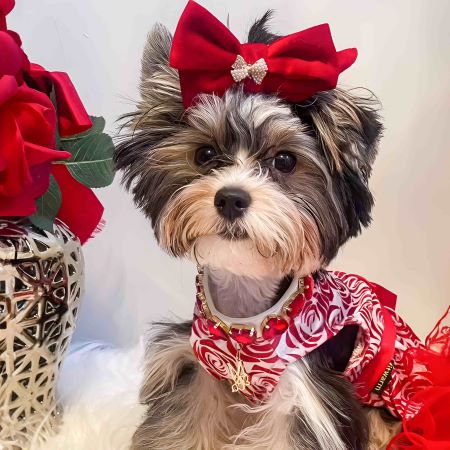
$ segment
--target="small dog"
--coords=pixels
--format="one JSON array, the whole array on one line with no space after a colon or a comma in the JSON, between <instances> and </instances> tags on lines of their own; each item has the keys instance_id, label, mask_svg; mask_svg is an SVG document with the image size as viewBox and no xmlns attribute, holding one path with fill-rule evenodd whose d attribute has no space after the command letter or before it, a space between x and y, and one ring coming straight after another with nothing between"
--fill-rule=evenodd
<instances>
[{"instance_id":1,"label":"small dog","mask_svg":"<svg viewBox=\"0 0 450 450\"><path fill-rule=\"evenodd\" d=\"M302 102L286 102L275 95L247 92L238 84L221 95L203 94L186 111L183 101L178 71L168 65L173 38L163 26L157 25L150 34L142 59L141 100L136 111L126 116L127 124L132 131L118 145L115 157L117 168L123 171L126 187L132 191L136 203L150 220L160 247L173 256L191 259L208 277L209 292L218 312L236 318L246 318L260 314L279 301L294 279L321 273L342 245L370 224L373 201L368 182L382 129L376 99L337 88L317 93ZM189 342L190 323L154 323L152 340L148 343L146 372L140 399L148 407L146 416L134 435L131 449L138 450L324 449L329 450L384 448L399 428L399 422L382 410L362 406L342 373L355 349L357 334L355 327L348 326L315 350L287 367L268 402L254 403L207 373L200 365ZM268 12L250 28L247 42L270 44L280 38L267 30Z\"/></svg>"}]
</instances>

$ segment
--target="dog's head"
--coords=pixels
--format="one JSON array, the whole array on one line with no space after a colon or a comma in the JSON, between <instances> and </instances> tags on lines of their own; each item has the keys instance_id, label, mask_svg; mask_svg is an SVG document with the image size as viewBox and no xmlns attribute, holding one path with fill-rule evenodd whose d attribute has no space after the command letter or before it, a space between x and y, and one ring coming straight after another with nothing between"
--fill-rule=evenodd
<instances>
[{"instance_id":1,"label":"dog's head","mask_svg":"<svg viewBox=\"0 0 450 450\"><path fill-rule=\"evenodd\" d=\"M166 29L159 25L150 33L142 61L141 100L136 111L127 116L130 131L118 145L115 157L117 168L123 170L125 185L132 191L136 203L151 220L155 235L161 247L171 254L180 257L186 256L201 264L211 265L243 275L262 277L270 273L302 275L313 272L325 265L334 257L340 246L370 223L373 198L367 185L382 128L376 110L377 103L372 98L362 98L340 89L318 93L300 104L289 104L274 96L246 93L238 86L227 91L223 97L202 94L194 107L183 109L178 72L168 65L172 39ZM251 28L247 41L269 43L278 38L266 30L267 14Z\"/></svg>"}]
</instances>

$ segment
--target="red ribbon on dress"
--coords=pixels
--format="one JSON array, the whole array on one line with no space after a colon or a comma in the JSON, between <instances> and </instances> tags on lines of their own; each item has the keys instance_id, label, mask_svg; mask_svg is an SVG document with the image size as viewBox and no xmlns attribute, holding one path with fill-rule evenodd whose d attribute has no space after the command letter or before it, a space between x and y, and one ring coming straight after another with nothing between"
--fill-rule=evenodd
<instances>
[{"instance_id":1,"label":"red ribbon on dress","mask_svg":"<svg viewBox=\"0 0 450 450\"><path fill-rule=\"evenodd\" d=\"M381 379L381 378L392 361L394 356L397 331L390 312L382 305L382 312L384 324L379 351L375 357L366 365L358 379L355 391L360 397L364 397L370 393Z\"/></svg>"},{"instance_id":2,"label":"red ribbon on dress","mask_svg":"<svg viewBox=\"0 0 450 450\"><path fill-rule=\"evenodd\" d=\"M205 93L221 96L236 82L243 82L245 91L250 92L274 93L291 102L300 102L318 92L336 88L339 74L353 64L357 56L357 49L351 48L336 52L328 24L323 24L283 37L268 45L261 43L247 43L241 44L228 28L204 8L194 1L190 0L180 18L173 40L169 64L179 72L183 103L186 108L193 104L198 94ZM240 70L237 74L232 74L233 69Z\"/></svg>"}]
</instances>

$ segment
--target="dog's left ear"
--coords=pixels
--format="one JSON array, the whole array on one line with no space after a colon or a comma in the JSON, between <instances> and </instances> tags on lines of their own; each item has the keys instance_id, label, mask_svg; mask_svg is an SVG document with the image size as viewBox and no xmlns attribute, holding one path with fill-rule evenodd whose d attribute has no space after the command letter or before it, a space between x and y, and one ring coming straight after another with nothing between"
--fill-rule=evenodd
<instances>
[{"instance_id":1,"label":"dog's left ear","mask_svg":"<svg viewBox=\"0 0 450 450\"><path fill-rule=\"evenodd\" d=\"M343 232L342 241L357 234L361 230L361 226L366 226L370 223L373 198L368 187L368 181L377 151L377 145L383 129L378 113L379 103L373 96L366 98L357 96L341 89L335 89L330 91L320 92L303 104L295 105L295 111L303 122L309 126L319 143L343 203L347 219L348 229Z\"/></svg>"}]
</instances>

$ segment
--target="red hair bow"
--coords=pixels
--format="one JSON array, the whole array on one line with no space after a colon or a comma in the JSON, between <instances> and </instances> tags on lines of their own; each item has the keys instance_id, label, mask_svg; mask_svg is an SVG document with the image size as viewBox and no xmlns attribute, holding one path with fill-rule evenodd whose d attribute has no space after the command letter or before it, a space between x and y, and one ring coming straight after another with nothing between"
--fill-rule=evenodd
<instances>
[{"instance_id":1,"label":"red hair bow","mask_svg":"<svg viewBox=\"0 0 450 450\"><path fill-rule=\"evenodd\" d=\"M179 71L180 82L184 104L186 108L193 104L197 95L201 93L211 93L221 96L235 83L244 83L245 92L254 92L274 93L290 102L300 102L318 92L336 88L339 74L353 64L357 56L357 50L352 48L336 52L328 24L323 24L283 37L268 45L261 43L249 43L241 44L229 29L203 7L191 0L187 5L179 21L173 40L170 58L170 65Z\"/></svg>"}]
</instances>

